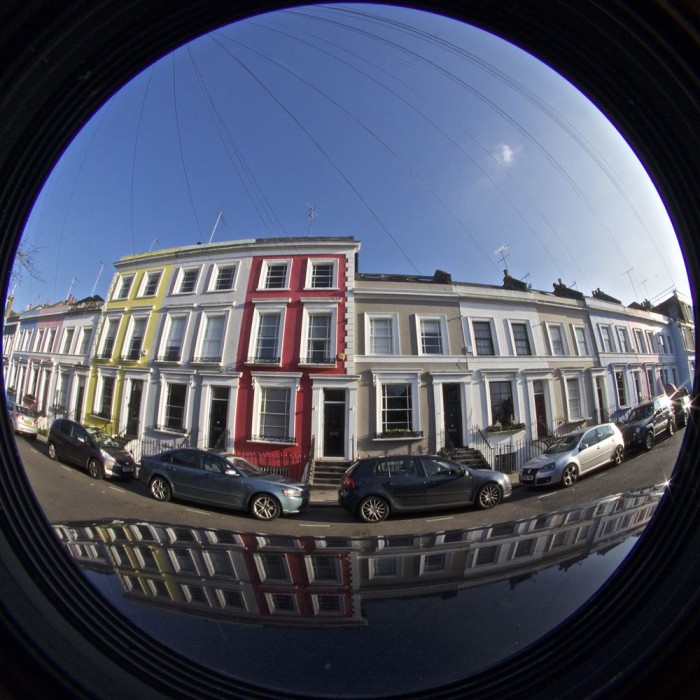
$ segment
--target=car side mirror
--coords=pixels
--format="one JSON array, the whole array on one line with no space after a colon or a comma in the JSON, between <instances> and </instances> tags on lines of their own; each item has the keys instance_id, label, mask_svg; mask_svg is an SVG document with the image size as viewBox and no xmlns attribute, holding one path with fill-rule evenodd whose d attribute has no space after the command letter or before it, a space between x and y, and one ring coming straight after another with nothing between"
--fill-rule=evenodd
<instances>
[{"instance_id":1,"label":"car side mirror","mask_svg":"<svg viewBox=\"0 0 700 700\"><path fill-rule=\"evenodd\" d=\"M234 469L229 468L224 471L225 475L235 477L239 477L239 473Z\"/></svg>"}]
</instances>

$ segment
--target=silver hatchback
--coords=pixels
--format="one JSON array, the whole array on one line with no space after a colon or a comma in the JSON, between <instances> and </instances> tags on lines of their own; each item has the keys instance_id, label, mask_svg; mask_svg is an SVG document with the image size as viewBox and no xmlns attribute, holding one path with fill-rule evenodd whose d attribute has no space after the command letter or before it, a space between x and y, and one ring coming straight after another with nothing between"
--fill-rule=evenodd
<instances>
[{"instance_id":1,"label":"silver hatchback","mask_svg":"<svg viewBox=\"0 0 700 700\"><path fill-rule=\"evenodd\" d=\"M582 474L610 463L620 464L624 457L624 441L620 429L613 423L607 423L590 428L578 430L558 438L541 454L525 463L520 470L520 484L534 486L560 484L565 487L571 487Z\"/></svg>"}]
</instances>

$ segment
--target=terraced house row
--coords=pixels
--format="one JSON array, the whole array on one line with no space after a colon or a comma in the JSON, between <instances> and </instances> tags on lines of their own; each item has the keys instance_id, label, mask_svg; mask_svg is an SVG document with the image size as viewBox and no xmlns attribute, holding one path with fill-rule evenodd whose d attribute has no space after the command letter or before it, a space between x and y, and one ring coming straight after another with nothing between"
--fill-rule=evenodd
<instances>
[{"instance_id":1,"label":"terraced house row","mask_svg":"<svg viewBox=\"0 0 700 700\"><path fill-rule=\"evenodd\" d=\"M525 446L577 425L605 421L611 412L662 392L666 383L691 388L695 372L693 310L677 292L653 308L647 303L627 306L597 290L589 297L558 282L551 292L537 291L506 273L498 285L458 283L441 270L430 276L359 273L360 241L344 237L254 239L161 250L120 258L107 296L42 305L17 314L5 313L3 363L6 389L47 417L66 415L129 439L136 456L178 443L234 452L300 477L308 464L319 479L324 470L339 473L357 456L398 451L435 452L445 448L477 447L493 467L511 470Z\"/></svg>"}]
</instances>

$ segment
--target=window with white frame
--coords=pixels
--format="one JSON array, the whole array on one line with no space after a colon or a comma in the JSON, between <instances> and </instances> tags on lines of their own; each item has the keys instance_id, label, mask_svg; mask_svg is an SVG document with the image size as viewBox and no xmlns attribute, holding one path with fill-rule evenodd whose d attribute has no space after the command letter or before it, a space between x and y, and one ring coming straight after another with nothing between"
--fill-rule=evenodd
<instances>
[{"instance_id":1,"label":"window with white frame","mask_svg":"<svg viewBox=\"0 0 700 700\"><path fill-rule=\"evenodd\" d=\"M508 380L500 380L498 381L489 381L489 394L491 418L491 424L499 424L502 426L509 426L517 422L514 413L513 388L512 381Z\"/></svg>"},{"instance_id":2,"label":"window with white frame","mask_svg":"<svg viewBox=\"0 0 700 700\"><path fill-rule=\"evenodd\" d=\"M229 265L219 265L215 265L210 286L210 291L228 291L234 289L237 269L237 265L233 264Z\"/></svg>"},{"instance_id":3,"label":"window with white frame","mask_svg":"<svg viewBox=\"0 0 700 700\"><path fill-rule=\"evenodd\" d=\"M121 275L117 283L115 293L113 298L118 300L127 299L132 287L135 275L133 274Z\"/></svg>"},{"instance_id":4,"label":"window with white frame","mask_svg":"<svg viewBox=\"0 0 700 700\"><path fill-rule=\"evenodd\" d=\"M155 296L162 274L162 270L157 270L153 271L148 271L144 276L142 282L139 297L146 297Z\"/></svg>"},{"instance_id":5,"label":"window with white frame","mask_svg":"<svg viewBox=\"0 0 700 700\"><path fill-rule=\"evenodd\" d=\"M624 372L620 370L618 370L614 373L616 389L618 401L618 406L624 406L628 405L627 390Z\"/></svg>"},{"instance_id":6,"label":"window with white frame","mask_svg":"<svg viewBox=\"0 0 700 700\"><path fill-rule=\"evenodd\" d=\"M147 322L147 318L142 316L140 317L132 317L130 323L124 348L123 358L129 360L137 360L141 357Z\"/></svg>"},{"instance_id":7,"label":"window with white frame","mask_svg":"<svg viewBox=\"0 0 700 700\"><path fill-rule=\"evenodd\" d=\"M60 372L57 378L57 383L54 408L61 410L67 410L68 404L68 396L69 376L67 372Z\"/></svg>"},{"instance_id":8,"label":"window with white frame","mask_svg":"<svg viewBox=\"0 0 700 700\"><path fill-rule=\"evenodd\" d=\"M290 264L289 261L265 260L262 265L261 276L259 288L264 289L286 289L288 286L288 277Z\"/></svg>"},{"instance_id":9,"label":"window with white frame","mask_svg":"<svg viewBox=\"0 0 700 700\"><path fill-rule=\"evenodd\" d=\"M446 337L446 323L444 317L417 317L419 352L420 355L441 355L445 353Z\"/></svg>"},{"instance_id":10,"label":"window with white frame","mask_svg":"<svg viewBox=\"0 0 700 700\"><path fill-rule=\"evenodd\" d=\"M654 368L647 368L646 372L648 389L649 391L649 398L653 397L656 393L656 376Z\"/></svg>"},{"instance_id":11,"label":"window with white frame","mask_svg":"<svg viewBox=\"0 0 700 700\"><path fill-rule=\"evenodd\" d=\"M574 330L577 347L577 349L579 356L586 356L590 354L590 349L588 341L588 335L585 327L581 326L576 326Z\"/></svg>"},{"instance_id":12,"label":"window with white frame","mask_svg":"<svg viewBox=\"0 0 700 700\"><path fill-rule=\"evenodd\" d=\"M667 354L668 350L667 348L666 335L659 333L657 336L657 340L658 350L660 354Z\"/></svg>"},{"instance_id":13,"label":"window with white frame","mask_svg":"<svg viewBox=\"0 0 700 700\"><path fill-rule=\"evenodd\" d=\"M187 323L187 316L182 315L176 316L169 316L166 320L164 331L164 341L162 342L161 351L159 359L164 361L179 362L181 359Z\"/></svg>"},{"instance_id":14,"label":"window with white frame","mask_svg":"<svg viewBox=\"0 0 700 700\"><path fill-rule=\"evenodd\" d=\"M73 339L75 332L75 327L69 327L64 330L63 337L61 343L61 347L60 352L63 354L69 354L72 346Z\"/></svg>"},{"instance_id":15,"label":"window with white frame","mask_svg":"<svg viewBox=\"0 0 700 700\"><path fill-rule=\"evenodd\" d=\"M637 327L634 331L634 335L636 344L637 352L640 353L646 353L647 351L645 343L643 331Z\"/></svg>"},{"instance_id":16,"label":"window with white frame","mask_svg":"<svg viewBox=\"0 0 700 700\"><path fill-rule=\"evenodd\" d=\"M55 328L50 328L47 332L44 346L43 351L48 353L53 351L54 341L55 341L56 333L57 332Z\"/></svg>"},{"instance_id":17,"label":"window with white frame","mask_svg":"<svg viewBox=\"0 0 700 700\"><path fill-rule=\"evenodd\" d=\"M634 371L632 375L634 386L636 402L639 403L643 400L642 384L640 371Z\"/></svg>"},{"instance_id":18,"label":"window with white frame","mask_svg":"<svg viewBox=\"0 0 700 700\"><path fill-rule=\"evenodd\" d=\"M306 288L321 289L330 289L337 288L337 260L329 260L309 259L307 269Z\"/></svg>"},{"instance_id":19,"label":"window with white frame","mask_svg":"<svg viewBox=\"0 0 700 700\"><path fill-rule=\"evenodd\" d=\"M647 343L650 353L654 353L658 352L654 337L654 333L651 331L646 331Z\"/></svg>"},{"instance_id":20,"label":"window with white frame","mask_svg":"<svg viewBox=\"0 0 700 700\"><path fill-rule=\"evenodd\" d=\"M568 417L569 421L577 421L582 419L582 408L580 384L580 380L577 378L567 378L566 382Z\"/></svg>"},{"instance_id":21,"label":"window with white frame","mask_svg":"<svg viewBox=\"0 0 700 700\"><path fill-rule=\"evenodd\" d=\"M95 415L107 419L111 419L112 415L112 406L114 393L115 377L107 375L100 375L96 394Z\"/></svg>"},{"instance_id":22,"label":"window with white frame","mask_svg":"<svg viewBox=\"0 0 700 700\"><path fill-rule=\"evenodd\" d=\"M397 354L397 317L392 314L366 314L366 336L368 340L367 353L374 355L390 355Z\"/></svg>"},{"instance_id":23,"label":"window with white frame","mask_svg":"<svg viewBox=\"0 0 700 700\"><path fill-rule=\"evenodd\" d=\"M184 294L193 293L196 289L197 282L199 274L199 268L195 267L196 268L180 268L178 276L178 281L176 287L176 294Z\"/></svg>"},{"instance_id":24,"label":"window with white frame","mask_svg":"<svg viewBox=\"0 0 700 700\"><path fill-rule=\"evenodd\" d=\"M185 420L187 395L187 383L168 382L165 386L165 398L163 406L163 424L160 428L176 432L186 432Z\"/></svg>"},{"instance_id":25,"label":"window with white frame","mask_svg":"<svg viewBox=\"0 0 700 700\"><path fill-rule=\"evenodd\" d=\"M376 409L377 438L383 438L400 436L421 437L418 398L419 373L408 373L376 373L375 378L377 402Z\"/></svg>"},{"instance_id":26,"label":"window with white frame","mask_svg":"<svg viewBox=\"0 0 700 700\"><path fill-rule=\"evenodd\" d=\"M265 373L259 375L253 374L254 393L253 420L251 440L265 442L295 443L295 432L294 423L296 396L301 375L290 375Z\"/></svg>"},{"instance_id":27,"label":"window with white frame","mask_svg":"<svg viewBox=\"0 0 700 700\"><path fill-rule=\"evenodd\" d=\"M600 325L599 328L603 352L609 353L614 352L614 348L612 339L612 335L610 326L604 325Z\"/></svg>"},{"instance_id":28,"label":"window with white frame","mask_svg":"<svg viewBox=\"0 0 700 700\"><path fill-rule=\"evenodd\" d=\"M302 348L300 354L301 363L331 365L335 364L336 336L336 308L326 306L306 305L304 309L304 319L302 333Z\"/></svg>"},{"instance_id":29,"label":"window with white frame","mask_svg":"<svg viewBox=\"0 0 700 700\"><path fill-rule=\"evenodd\" d=\"M521 322L511 322L511 328L515 352L516 355L532 355L532 352L530 340L527 323Z\"/></svg>"},{"instance_id":30,"label":"window with white frame","mask_svg":"<svg viewBox=\"0 0 700 700\"><path fill-rule=\"evenodd\" d=\"M477 356L491 356L495 355L495 349L493 339L491 321L472 321L474 344Z\"/></svg>"},{"instance_id":31,"label":"window with white frame","mask_svg":"<svg viewBox=\"0 0 700 700\"><path fill-rule=\"evenodd\" d=\"M624 327L617 327L617 332L620 352L627 353L631 351L627 331Z\"/></svg>"},{"instance_id":32,"label":"window with white frame","mask_svg":"<svg viewBox=\"0 0 700 700\"><path fill-rule=\"evenodd\" d=\"M90 343L92 332L92 326L85 326L81 328L80 335L80 340L78 354L85 356L88 354L90 347Z\"/></svg>"},{"instance_id":33,"label":"window with white frame","mask_svg":"<svg viewBox=\"0 0 700 700\"><path fill-rule=\"evenodd\" d=\"M217 363L221 362L226 318L225 314L206 314L203 319L203 331L200 335L200 339L197 356L194 358L196 362L202 362Z\"/></svg>"},{"instance_id":34,"label":"window with white frame","mask_svg":"<svg viewBox=\"0 0 700 700\"><path fill-rule=\"evenodd\" d=\"M98 353L98 357L102 359L108 359L112 357L119 324L119 318L113 317L107 317L104 322L101 342Z\"/></svg>"},{"instance_id":35,"label":"window with white frame","mask_svg":"<svg viewBox=\"0 0 700 700\"><path fill-rule=\"evenodd\" d=\"M547 324L546 328L548 333L551 355L556 356L562 356L567 354L562 325L556 324Z\"/></svg>"},{"instance_id":36,"label":"window with white frame","mask_svg":"<svg viewBox=\"0 0 700 700\"><path fill-rule=\"evenodd\" d=\"M249 350L249 362L261 364L279 364L281 360L281 345L283 334L284 307L260 305L256 307L253 326L254 332L251 336L251 346Z\"/></svg>"},{"instance_id":37,"label":"window with white frame","mask_svg":"<svg viewBox=\"0 0 700 700\"><path fill-rule=\"evenodd\" d=\"M41 328L38 329L34 345L33 347L35 352L39 352L42 350L42 346L45 336L46 329Z\"/></svg>"}]
</instances>

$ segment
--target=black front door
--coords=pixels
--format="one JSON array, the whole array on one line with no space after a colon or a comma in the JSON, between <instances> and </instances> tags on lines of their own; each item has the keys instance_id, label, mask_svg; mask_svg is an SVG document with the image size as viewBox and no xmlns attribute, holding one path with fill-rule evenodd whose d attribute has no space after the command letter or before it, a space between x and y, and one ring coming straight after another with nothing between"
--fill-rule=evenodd
<instances>
[{"instance_id":1,"label":"black front door","mask_svg":"<svg viewBox=\"0 0 700 700\"><path fill-rule=\"evenodd\" d=\"M325 457L345 457L345 424L346 390L324 389L324 396L323 453Z\"/></svg>"},{"instance_id":2,"label":"black front door","mask_svg":"<svg viewBox=\"0 0 700 700\"><path fill-rule=\"evenodd\" d=\"M127 409L126 432L126 436L131 437L138 437L139 433L139 420L143 386L143 381L131 381L131 389L128 401Z\"/></svg>"},{"instance_id":3,"label":"black front door","mask_svg":"<svg viewBox=\"0 0 700 700\"><path fill-rule=\"evenodd\" d=\"M208 444L208 448L224 450L226 449L225 441L226 437L229 391L229 387L212 387L209 428Z\"/></svg>"},{"instance_id":4,"label":"black front door","mask_svg":"<svg viewBox=\"0 0 700 700\"><path fill-rule=\"evenodd\" d=\"M447 439L446 442L453 447L463 447L461 401L459 384L443 384L443 391L444 415L444 427Z\"/></svg>"}]
</instances>

